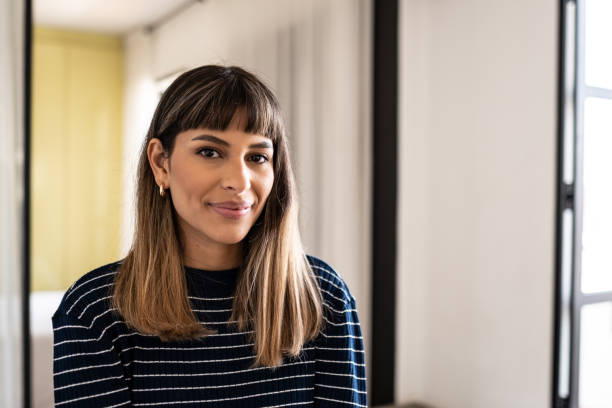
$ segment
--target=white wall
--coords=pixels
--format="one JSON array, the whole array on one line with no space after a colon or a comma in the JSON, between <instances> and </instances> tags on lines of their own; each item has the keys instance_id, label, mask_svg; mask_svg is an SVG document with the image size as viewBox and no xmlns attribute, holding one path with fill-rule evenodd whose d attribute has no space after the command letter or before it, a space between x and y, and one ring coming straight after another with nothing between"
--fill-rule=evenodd
<instances>
[{"instance_id":1,"label":"white wall","mask_svg":"<svg viewBox=\"0 0 612 408\"><path fill-rule=\"evenodd\" d=\"M396 402L420 400L438 407L467 408L538 408L550 406L552 358L554 238L554 213L556 105L557 2L550 0L535 1L448 0L444 1L402 0L400 10L400 179L398 308L398 349Z\"/></svg>"},{"instance_id":2,"label":"white wall","mask_svg":"<svg viewBox=\"0 0 612 408\"><path fill-rule=\"evenodd\" d=\"M300 194L302 236L308 252L329 262L345 279L357 301L366 348L369 346L370 314L370 176L371 169L370 102L370 43L371 29L370 0L311 0L211 0L197 3L149 32L137 31L126 37L126 84L125 169L132 169L147 127L141 119L152 114L149 107L138 106L140 100L156 100L148 84L179 71L210 63L242 66L255 73L268 83L278 96L287 120L292 157ZM132 235L131 206L133 191L133 171L126 171L124 251Z\"/></svg>"},{"instance_id":3,"label":"white wall","mask_svg":"<svg viewBox=\"0 0 612 408\"><path fill-rule=\"evenodd\" d=\"M22 302L22 288L21 283L23 240L22 222L24 207L24 129L23 125L24 105L24 3L20 1L0 1L0 221L1 225L0 232L0 407L15 407L23 405L23 369Z\"/></svg>"},{"instance_id":4,"label":"white wall","mask_svg":"<svg viewBox=\"0 0 612 408\"><path fill-rule=\"evenodd\" d=\"M124 100L123 149L123 177L121 246L123 254L127 253L132 241L134 228L135 194L136 175L139 153L147 131L157 103L156 88L152 72L152 45L151 36L140 30L126 37L124 42L125 58L124 82L125 86Z\"/></svg>"},{"instance_id":5,"label":"white wall","mask_svg":"<svg viewBox=\"0 0 612 408\"><path fill-rule=\"evenodd\" d=\"M425 309L428 295L426 285L429 266L429 237L428 186L430 182L428 146L428 125L430 105L429 100L429 48L430 24L428 16L429 0L400 1L398 69L399 73L398 128L398 251L396 339L396 402L423 400L427 382L426 377L428 317Z\"/></svg>"}]
</instances>

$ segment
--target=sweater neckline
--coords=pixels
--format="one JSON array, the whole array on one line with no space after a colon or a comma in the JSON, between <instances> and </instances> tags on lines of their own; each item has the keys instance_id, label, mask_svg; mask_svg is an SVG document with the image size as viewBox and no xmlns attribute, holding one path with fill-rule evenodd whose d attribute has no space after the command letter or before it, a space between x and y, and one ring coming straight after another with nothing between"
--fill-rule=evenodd
<instances>
[{"instance_id":1,"label":"sweater neckline","mask_svg":"<svg viewBox=\"0 0 612 408\"><path fill-rule=\"evenodd\" d=\"M236 282L237 277L241 267L230 268L232 269L216 270L208 270L200 269L188 266L183 267L187 275L192 279L200 282L204 282L210 284L217 284L223 286L233 286Z\"/></svg>"}]
</instances>

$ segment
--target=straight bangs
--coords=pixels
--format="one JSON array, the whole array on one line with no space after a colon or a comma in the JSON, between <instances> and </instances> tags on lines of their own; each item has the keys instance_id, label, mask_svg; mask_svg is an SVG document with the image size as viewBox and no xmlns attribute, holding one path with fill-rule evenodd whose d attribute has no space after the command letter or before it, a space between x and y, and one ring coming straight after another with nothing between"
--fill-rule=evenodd
<instances>
[{"instance_id":1,"label":"straight bangs","mask_svg":"<svg viewBox=\"0 0 612 408\"><path fill-rule=\"evenodd\" d=\"M176 133L191 129L204 128L223 131L228 128L237 115L244 115L241 125L244 132L262 135L271 139L275 145L282 138L284 129L279 105L275 97L262 83L248 75L237 75L235 66L228 68L221 68L221 77L211 81L185 81L191 84L191 89L169 88L167 97L172 98L172 94L183 95L192 95L192 98L184 98L173 110L182 114L175 116L176 120L169 130Z\"/></svg>"}]
</instances>

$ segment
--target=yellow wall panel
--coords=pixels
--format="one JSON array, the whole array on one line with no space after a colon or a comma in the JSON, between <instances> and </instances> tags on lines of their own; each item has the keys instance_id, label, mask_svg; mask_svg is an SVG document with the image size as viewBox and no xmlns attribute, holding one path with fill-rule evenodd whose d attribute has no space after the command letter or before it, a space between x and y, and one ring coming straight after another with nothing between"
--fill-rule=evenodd
<instances>
[{"instance_id":1,"label":"yellow wall panel","mask_svg":"<svg viewBox=\"0 0 612 408\"><path fill-rule=\"evenodd\" d=\"M94 267L118 259L121 181L123 81L123 49L120 37L37 28L34 37L32 157L32 290L64 290L78 277Z\"/></svg>"}]
</instances>

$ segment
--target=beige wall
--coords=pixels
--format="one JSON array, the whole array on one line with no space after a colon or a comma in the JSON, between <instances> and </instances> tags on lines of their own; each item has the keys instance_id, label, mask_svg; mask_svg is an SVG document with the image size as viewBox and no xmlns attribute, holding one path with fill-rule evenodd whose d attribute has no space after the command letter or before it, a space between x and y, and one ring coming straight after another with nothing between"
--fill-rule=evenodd
<instances>
[{"instance_id":1,"label":"beige wall","mask_svg":"<svg viewBox=\"0 0 612 408\"><path fill-rule=\"evenodd\" d=\"M123 51L122 40L118 37L80 33L47 28L36 28L34 35L33 53L32 152L32 290L64 290L78 277L97 266L116 260L119 255L120 196L122 181L121 172L122 133Z\"/></svg>"}]
</instances>

